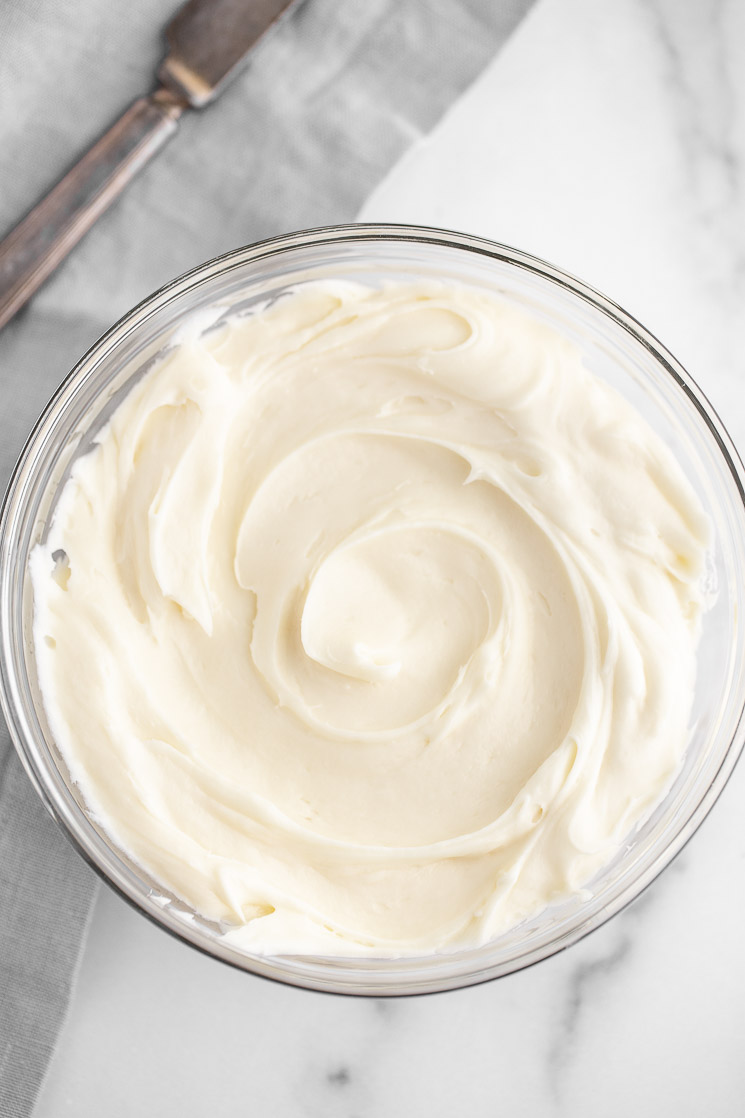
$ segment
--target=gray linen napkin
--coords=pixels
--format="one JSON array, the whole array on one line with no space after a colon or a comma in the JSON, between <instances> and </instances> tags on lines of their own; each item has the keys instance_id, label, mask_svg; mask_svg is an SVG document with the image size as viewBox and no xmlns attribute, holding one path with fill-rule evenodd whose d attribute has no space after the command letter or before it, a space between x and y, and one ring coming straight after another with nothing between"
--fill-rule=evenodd
<instances>
[{"instance_id":1,"label":"gray linen napkin","mask_svg":"<svg viewBox=\"0 0 745 1118\"><path fill-rule=\"evenodd\" d=\"M0 489L4 489L15 460L38 413L71 365L107 326L150 290L199 262L234 247L281 232L351 220L367 194L404 150L427 130L490 59L531 4L529 0L308 0L274 37L257 48L249 68L212 108L185 118L179 133L30 305L0 335ZM3 235L134 98L150 88L161 49L160 30L176 7L171 0L7 0L0 11L0 231ZM65 1014L96 887L96 878L55 828L29 784L0 721L0 1116L29 1115Z\"/></svg>"}]
</instances>

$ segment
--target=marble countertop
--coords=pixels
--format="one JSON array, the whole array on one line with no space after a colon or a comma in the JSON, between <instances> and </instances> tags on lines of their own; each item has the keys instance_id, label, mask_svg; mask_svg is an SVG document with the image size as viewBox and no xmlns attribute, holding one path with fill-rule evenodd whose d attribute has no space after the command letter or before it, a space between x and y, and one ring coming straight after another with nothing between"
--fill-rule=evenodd
<instances>
[{"instance_id":1,"label":"marble countertop","mask_svg":"<svg viewBox=\"0 0 745 1118\"><path fill-rule=\"evenodd\" d=\"M418 999L388 1001L338 998L283 987L234 972L171 939L104 888L99 894L70 1012L35 1111L36 1118L203 1114L365 1118L517 1115L542 1116L728 1116L742 1113L745 1094L745 954L742 950L745 901L745 766L741 764L699 834L640 900L587 939L535 968L481 987ZM359 218L435 224L484 235L535 253L581 276L639 317L679 357L718 409L739 447L745 447L745 5L739 0L540 0L499 55L429 136L417 142L363 207Z\"/></svg>"}]
</instances>

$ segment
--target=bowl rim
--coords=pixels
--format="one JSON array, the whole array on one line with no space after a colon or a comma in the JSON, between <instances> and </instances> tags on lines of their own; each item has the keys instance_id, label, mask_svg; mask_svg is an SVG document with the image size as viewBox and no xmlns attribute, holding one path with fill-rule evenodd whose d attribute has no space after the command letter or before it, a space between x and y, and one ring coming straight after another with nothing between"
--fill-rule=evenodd
<instances>
[{"instance_id":1,"label":"bowl rim","mask_svg":"<svg viewBox=\"0 0 745 1118\"><path fill-rule=\"evenodd\" d=\"M60 773L58 782L35 754L32 729L25 718L15 676L11 614L14 528L20 511L23 483L33 471L35 449L54 427L56 414L103 357L152 314L211 278L294 249L372 242L400 242L463 250L513 266L556 285L608 317L645 348L688 399L714 441L745 512L745 468L717 412L689 374L658 339L621 306L575 276L529 253L474 235L434 227L399 224L353 223L313 228L269 238L221 254L171 280L131 308L91 345L59 385L31 430L12 473L0 510L0 703L14 747L35 790L68 841L109 887L157 926L196 949L239 970L285 984L321 992L379 997L423 995L484 983L528 967L558 953L598 928L640 896L686 845L711 810L730 777L745 744L745 694L741 699L731 740L712 779L665 846L593 916L554 939L500 963L477 962L458 973L435 975L438 960L455 962L458 956L444 953L416 957L417 962L432 963L430 977L388 975L386 981L377 981L398 960L382 959L378 967L366 965L377 961L339 957L325 975L306 975L278 971L276 963L288 959L302 963L303 957L251 955L203 934L164 907L152 901L141 879L139 893L121 872L112 874L120 857L113 844L105 841L78 807ZM55 798L54 785L59 785L60 799Z\"/></svg>"}]
</instances>

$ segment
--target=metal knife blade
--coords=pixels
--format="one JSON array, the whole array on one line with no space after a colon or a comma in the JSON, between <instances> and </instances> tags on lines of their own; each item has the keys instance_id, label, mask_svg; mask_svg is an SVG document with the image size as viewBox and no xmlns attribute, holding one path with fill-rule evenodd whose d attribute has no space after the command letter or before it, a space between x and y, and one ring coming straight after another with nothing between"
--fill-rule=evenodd
<instances>
[{"instance_id":1,"label":"metal knife blade","mask_svg":"<svg viewBox=\"0 0 745 1118\"><path fill-rule=\"evenodd\" d=\"M165 35L169 51L158 72L159 80L195 109L205 105L217 95L228 80L235 75L250 49L303 0L189 0L166 28Z\"/></svg>"},{"instance_id":2,"label":"metal knife blade","mask_svg":"<svg viewBox=\"0 0 745 1118\"><path fill-rule=\"evenodd\" d=\"M166 30L169 52L159 71L162 87L135 102L60 181L41 202L37 204L0 244L0 329L35 292L153 155L174 135L182 112L189 107L198 108L212 100L238 69L250 50L265 33L304 0L191 0L179 11Z\"/></svg>"}]
</instances>

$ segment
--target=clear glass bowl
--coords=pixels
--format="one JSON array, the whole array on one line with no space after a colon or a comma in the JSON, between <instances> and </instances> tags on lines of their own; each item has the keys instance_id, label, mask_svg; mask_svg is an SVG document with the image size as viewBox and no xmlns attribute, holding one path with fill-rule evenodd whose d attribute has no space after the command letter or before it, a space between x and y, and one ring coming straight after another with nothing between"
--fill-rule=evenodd
<instances>
[{"instance_id":1,"label":"clear glass bowl","mask_svg":"<svg viewBox=\"0 0 745 1118\"><path fill-rule=\"evenodd\" d=\"M720 420L690 377L656 339L618 306L574 278L537 259L503 246L460 234L416 227L355 225L292 234L232 252L177 279L132 310L85 355L54 396L33 431L12 478L0 521L0 697L15 745L38 794L78 850L111 886L159 925L199 949L249 972L317 990L371 995L414 994L455 988L501 976L536 962L577 941L633 900L678 853L716 801L742 749L745 687L745 496L743 467ZM226 943L220 929L186 907L117 850L89 816L49 732L38 684L32 634L33 594L28 573L29 553L45 537L58 494L74 459L90 450L93 438L126 393L169 342L186 315L218 304L230 313L303 280L327 277L347 278L374 285L384 279L440 278L487 288L551 324L578 344L589 367L627 397L671 446L712 517L716 543L708 576L717 589L716 603L704 618L693 707L692 735L681 770L664 800L588 887L588 894L566 899L484 946L419 958L353 960L328 958L251 956Z\"/></svg>"}]
</instances>

